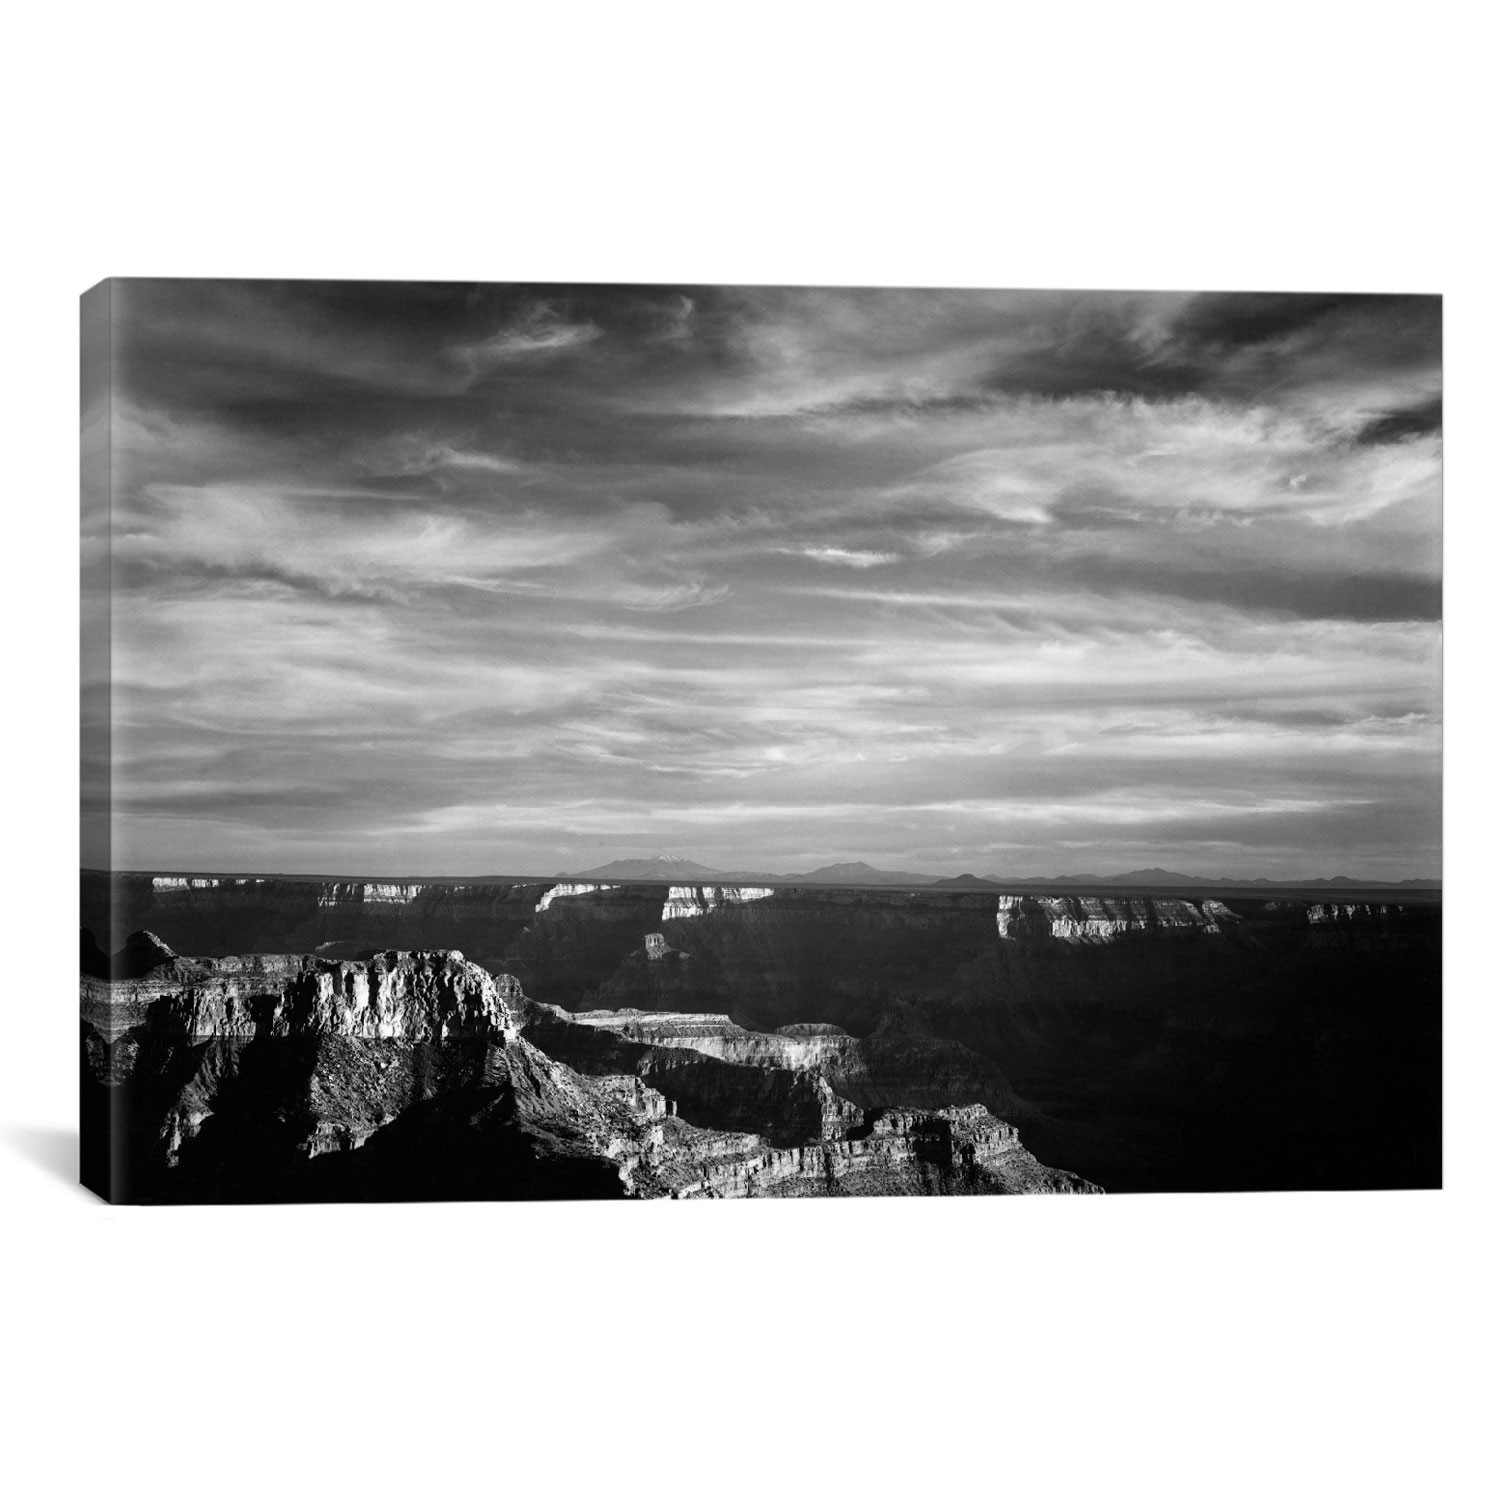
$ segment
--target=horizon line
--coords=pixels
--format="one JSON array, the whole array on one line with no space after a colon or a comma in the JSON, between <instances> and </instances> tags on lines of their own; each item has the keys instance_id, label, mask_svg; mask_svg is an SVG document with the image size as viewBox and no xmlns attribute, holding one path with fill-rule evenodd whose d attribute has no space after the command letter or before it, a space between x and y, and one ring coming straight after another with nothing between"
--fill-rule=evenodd
<instances>
[{"instance_id":1,"label":"horizon line","mask_svg":"<svg viewBox=\"0 0 1500 1500\"><path fill-rule=\"evenodd\" d=\"M1169 875L1171 885L1216 884L1296 887L1338 883L1372 887L1420 885L1441 887L1443 876L1372 877L1345 874L1300 876L1204 875L1155 866L1106 874L1086 871L1041 875L980 874L969 870L948 874L886 869L860 861L836 861L804 871L708 866L689 859L667 860L620 858L585 870L519 871L431 874L378 871L301 871L193 866L108 867L80 864L80 874L169 878L212 878L377 883L526 883L588 878L612 864L696 863L704 873L701 879L757 878L791 884L842 866L862 866L870 875L932 883L971 879L993 885L1047 885L1071 882L1110 883L1151 874ZM622 883L674 883L670 877L620 876ZM827 883L858 885L858 878Z\"/></svg>"}]
</instances>

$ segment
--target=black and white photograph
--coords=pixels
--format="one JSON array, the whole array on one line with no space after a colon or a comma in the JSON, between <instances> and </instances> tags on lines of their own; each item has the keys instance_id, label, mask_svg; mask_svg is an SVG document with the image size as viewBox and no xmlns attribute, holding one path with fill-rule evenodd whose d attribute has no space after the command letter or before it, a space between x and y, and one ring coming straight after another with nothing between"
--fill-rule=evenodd
<instances>
[{"instance_id":1,"label":"black and white photograph","mask_svg":"<svg viewBox=\"0 0 1500 1500\"><path fill-rule=\"evenodd\" d=\"M110 1200L184 1202L438 1198L783 1197L1441 1187L1442 303L1435 295L116 280L84 298L85 454L99 472L82 533L103 632L84 681L81 1088L85 1182Z\"/></svg>"},{"instance_id":2,"label":"black and white photograph","mask_svg":"<svg viewBox=\"0 0 1500 1500\"><path fill-rule=\"evenodd\" d=\"M1463 1500L1494 1489L1493 962L1496 510L1486 434L1497 391L1491 58L1483 13L1446 1L1400 16L1323 0L1244 7L765 4L362 7L269 0L253 10L146 0L130 8L28 8L7 29L6 435L5 1027L0 1052L0 1483L19 1496L715 1496Z\"/></svg>"}]
</instances>

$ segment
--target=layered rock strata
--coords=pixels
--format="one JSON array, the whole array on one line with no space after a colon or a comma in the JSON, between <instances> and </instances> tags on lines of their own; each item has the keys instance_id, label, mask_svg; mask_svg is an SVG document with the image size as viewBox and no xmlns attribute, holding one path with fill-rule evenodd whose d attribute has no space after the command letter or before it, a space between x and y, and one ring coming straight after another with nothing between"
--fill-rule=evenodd
<instances>
[{"instance_id":1,"label":"layered rock strata","mask_svg":"<svg viewBox=\"0 0 1500 1500\"><path fill-rule=\"evenodd\" d=\"M1314 903L1307 908L1307 918L1309 924L1314 926L1340 923L1350 925L1380 925L1385 923L1400 909L1387 904L1355 903Z\"/></svg>"},{"instance_id":2,"label":"layered rock strata","mask_svg":"<svg viewBox=\"0 0 1500 1500\"><path fill-rule=\"evenodd\" d=\"M196 1040L226 1038L249 1040L309 1033L427 1043L462 1037L515 1036L519 1027L511 1005L524 997L510 976L493 977L455 952L421 953L388 952L362 963L283 955L263 955L240 958L185 960L172 955L137 979L110 981L84 977L81 981L82 1016L108 1042L143 1024Z\"/></svg>"},{"instance_id":3,"label":"layered rock strata","mask_svg":"<svg viewBox=\"0 0 1500 1500\"><path fill-rule=\"evenodd\" d=\"M545 891L536 905L535 910L539 914L547 910L553 902L563 898L587 896L604 891L617 890L618 886L587 883L561 883L552 886Z\"/></svg>"},{"instance_id":4,"label":"layered rock strata","mask_svg":"<svg viewBox=\"0 0 1500 1500\"><path fill-rule=\"evenodd\" d=\"M995 1065L963 1044L929 1034L910 1013L894 1012L869 1036L858 1038L833 1025L793 1024L768 1033L746 1030L722 1015L645 1012L636 1010L583 1012L565 1017L553 1007L528 1006L527 1034L542 1038L539 1043L567 1061L591 1071L598 1056L623 1057L627 1048L644 1048L653 1053L678 1051L700 1064L706 1060L761 1072L815 1075L825 1079L838 1095L863 1109L939 1109L956 1104L978 1103L1013 1120L1033 1112ZM569 1023L565 1033L554 1030L560 1019Z\"/></svg>"},{"instance_id":5,"label":"layered rock strata","mask_svg":"<svg viewBox=\"0 0 1500 1500\"><path fill-rule=\"evenodd\" d=\"M1214 899L1192 900L1155 897L1130 898L1002 895L998 898L997 927L1000 938L1014 940L1043 937L1065 942L1108 942L1129 934L1188 932L1219 935L1225 924L1241 920L1224 902Z\"/></svg>"},{"instance_id":6,"label":"layered rock strata","mask_svg":"<svg viewBox=\"0 0 1500 1500\"><path fill-rule=\"evenodd\" d=\"M707 886L671 886L660 916L663 922L701 916L720 909L768 899L777 893L772 887L728 886Z\"/></svg>"},{"instance_id":7,"label":"layered rock strata","mask_svg":"<svg viewBox=\"0 0 1500 1500\"><path fill-rule=\"evenodd\" d=\"M864 1130L794 1148L759 1152L732 1151L694 1163L689 1170L672 1170L669 1179L672 1196L743 1197L908 1196L921 1195L1098 1193L1100 1189L1071 1174L1045 1167L1020 1145L1015 1129L978 1106L926 1113L891 1111L878 1114Z\"/></svg>"}]
</instances>

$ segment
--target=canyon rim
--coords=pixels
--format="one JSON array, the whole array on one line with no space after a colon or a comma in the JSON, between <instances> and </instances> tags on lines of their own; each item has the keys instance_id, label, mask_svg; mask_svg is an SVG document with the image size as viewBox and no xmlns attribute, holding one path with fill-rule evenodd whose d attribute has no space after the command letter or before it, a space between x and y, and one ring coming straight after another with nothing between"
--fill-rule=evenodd
<instances>
[{"instance_id":1,"label":"canyon rim","mask_svg":"<svg viewBox=\"0 0 1500 1500\"><path fill-rule=\"evenodd\" d=\"M1438 1188L1441 1184L1441 301L1432 296L650 286L111 280L82 299L83 583L80 1066L84 1183L113 1202L920 1195Z\"/></svg>"}]
</instances>

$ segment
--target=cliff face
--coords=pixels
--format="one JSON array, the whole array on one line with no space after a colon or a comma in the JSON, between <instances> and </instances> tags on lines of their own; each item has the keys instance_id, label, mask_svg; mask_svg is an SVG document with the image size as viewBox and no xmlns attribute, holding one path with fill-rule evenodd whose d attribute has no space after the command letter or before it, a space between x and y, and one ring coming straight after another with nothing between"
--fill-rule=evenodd
<instances>
[{"instance_id":1,"label":"cliff face","mask_svg":"<svg viewBox=\"0 0 1500 1500\"><path fill-rule=\"evenodd\" d=\"M704 1059L756 1070L820 1075L845 1099L864 1109L940 1109L955 1104L978 1103L1013 1120L1035 1112L1015 1092L999 1068L961 1043L931 1035L911 1013L892 1014L874 1033L860 1039L830 1025L791 1025L770 1033L745 1030L721 1015L659 1013L628 1010L583 1012L570 1017L569 1035L546 1046L558 1056L558 1046L587 1047L590 1033L604 1034L658 1054L664 1050L682 1051L699 1063ZM533 1032L553 1013L533 1006ZM585 1053L565 1059L587 1070Z\"/></svg>"},{"instance_id":2,"label":"cliff face","mask_svg":"<svg viewBox=\"0 0 1500 1500\"><path fill-rule=\"evenodd\" d=\"M726 907L743 905L749 902L767 899L775 894L774 888L742 886L711 886L671 886L663 906L660 920L664 923L674 920L701 916Z\"/></svg>"},{"instance_id":3,"label":"cliff face","mask_svg":"<svg viewBox=\"0 0 1500 1500\"><path fill-rule=\"evenodd\" d=\"M582 896L590 896L600 892L618 890L618 886L603 884L581 883L561 883L550 887L543 893L535 908L538 914L544 912L557 900Z\"/></svg>"},{"instance_id":4,"label":"cliff face","mask_svg":"<svg viewBox=\"0 0 1500 1500\"><path fill-rule=\"evenodd\" d=\"M251 953L313 953L328 957L353 958L384 950L458 949L486 967L498 967L507 947L532 919L549 883L333 882L279 878L158 877L84 872L81 882L82 925L109 951L119 947L130 933L144 929L157 933L178 952L218 956Z\"/></svg>"},{"instance_id":5,"label":"cliff face","mask_svg":"<svg viewBox=\"0 0 1500 1500\"><path fill-rule=\"evenodd\" d=\"M1130 934L1221 933L1225 924L1241 920L1224 902L1210 899L1196 901L1174 898L1042 897L1003 895L998 898L997 927L1000 937L1010 940L1046 938L1067 942L1107 942Z\"/></svg>"},{"instance_id":6,"label":"cliff face","mask_svg":"<svg viewBox=\"0 0 1500 1500\"><path fill-rule=\"evenodd\" d=\"M790 1149L710 1153L670 1176L670 1192L677 1197L957 1196L979 1194L1087 1194L1100 1189L1070 1174L1045 1167L1020 1146L1015 1131L977 1106L926 1115L892 1111L879 1116L863 1131Z\"/></svg>"},{"instance_id":7,"label":"cliff face","mask_svg":"<svg viewBox=\"0 0 1500 1500\"><path fill-rule=\"evenodd\" d=\"M839 1094L817 1067L744 1049L742 1061L728 1061L678 1044L658 1048L528 1001L512 976L492 976L453 952L384 952L362 963L282 955L183 960L159 944L135 943L161 960L136 978L82 980L82 1084L86 1149L96 1149L113 1128L117 1194L129 1202L363 1197L732 1196L756 1193L1083 1191L1087 1185L1035 1162L1010 1127L979 1107L957 1116L866 1110ZM556 1057L521 1032L528 1023Z\"/></svg>"},{"instance_id":8,"label":"cliff face","mask_svg":"<svg viewBox=\"0 0 1500 1500\"><path fill-rule=\"evenodd\" d=\"M416 953L388 952L361 963L282 955L196 960L171 959L133 980L110 981L85 978L81 983L83 1017L108 1041L141 1024L190 1039L283 1037L307 1033L424 1042L517 1034L517 1020L510 1007L522 994L510 977L494 978L456 952Z\"/></svg>"}]
</instances>

